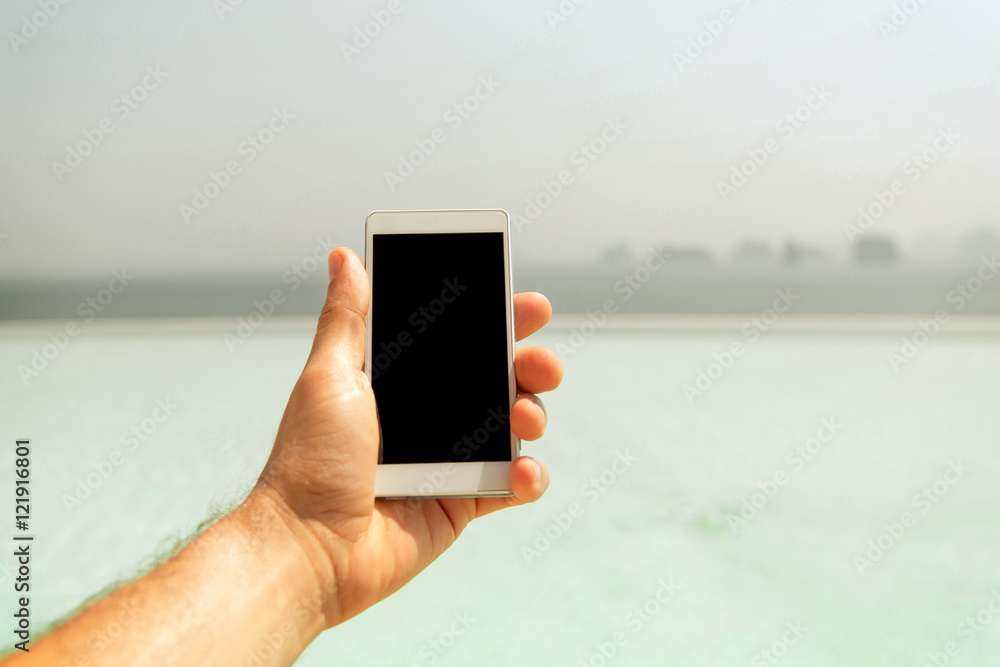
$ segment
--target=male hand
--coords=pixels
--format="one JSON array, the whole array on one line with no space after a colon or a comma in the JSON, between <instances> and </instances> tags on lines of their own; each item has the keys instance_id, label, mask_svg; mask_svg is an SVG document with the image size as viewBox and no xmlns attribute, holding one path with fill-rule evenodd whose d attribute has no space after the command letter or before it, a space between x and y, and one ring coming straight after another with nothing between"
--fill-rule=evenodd
<instances>
[{"instance_id":1,"label":"male hand","mask_svg":"<svg viewBox=\"0 0 1000 667\"><path fill-rule=\"evenodd\" d=\"M379 443L379 429L374 396L364 371L366 320L370 291L366 272L360 259L350 249L337 248L329 256L331 281L310 355L289 399L271 455L253 494L266 496L284 519L315 570L322 595L322 608L327 628L352 617L400 588L453 544L466 526L474 519L497 510L538 500L549 483L545 465L529 457L519 457L510 467L514 497L374 500L374 482ZM514 365L519 395L510 412L511 429L523 440L535 440L544 434L547 414L536 394L557 388L562 378L562 364L551 351L537 346L517 349ZM535 292L514 296L515 337L519 341L544 326L552 315L548 299ZM439 410L448 411L447 396L442 396Z\"/></svg>"}]
</instances>

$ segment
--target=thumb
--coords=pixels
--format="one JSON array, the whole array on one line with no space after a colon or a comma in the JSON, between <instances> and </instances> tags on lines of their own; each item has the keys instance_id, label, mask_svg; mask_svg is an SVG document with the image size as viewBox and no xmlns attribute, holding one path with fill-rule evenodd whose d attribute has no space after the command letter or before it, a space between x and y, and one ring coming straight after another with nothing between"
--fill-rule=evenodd
<instances>
[{"instance_id":1,"label":"thumb","mask_svg":"<svg viewBox=\"0 0 1000 667\"><path fill-rule=\"evenodd\" d=\"M366 319L370 296L369 283L363 263L350 248L338 247L331 252L328 259L330 279L326 300L319 318L317 330L310 356L309 363L317 363L326 368L346 363L350 369L363 370L366 341Z\"/></svg>"}]
</instances>

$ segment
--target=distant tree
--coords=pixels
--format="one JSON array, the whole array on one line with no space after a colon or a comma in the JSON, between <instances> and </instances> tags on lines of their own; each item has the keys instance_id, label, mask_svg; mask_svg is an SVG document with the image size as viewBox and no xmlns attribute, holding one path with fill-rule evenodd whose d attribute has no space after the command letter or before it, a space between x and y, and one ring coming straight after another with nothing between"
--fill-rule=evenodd
<instances>
[{"instance_id":1,"label":"distant tree","mask_svg":"<svg viewBox=\"0 0 1000 667\"><path fill-rule=\"evenodd\" d=\"M672 262L712 262L714 258L709 251L703 248L692 246L663 246L663 252L667 254Z\"/></svg>"},{"instance_id":2,"label":"distant tree","mask_svg":"<svg viewBox=\"0 0 1000 667\"><path fill-rule=\"evenodd\" d=\"M824 259L825 255L823 251L817 248L805 245L790 239L785 245L784 249L783 258L784 263L790 265L796 265L812 261Z\"/></svg>"},{"instance_id":3,"label":"distant tree","mask_svg":"<svg viewBox=\"0 0 1000 667\"><path fill-rule=\"evenodd\" d=\"M627 265L635 263L634 254L630 245L626 242L619 242L604 249L602 255L604 262L612 266L618 266Z\"/></svg>"},{"instance_id":4,"label":"distant tree","mask_svg":"<svg viewBox=\"0 0 1000 667\"><path fill-rule=\"evenodd\" d=\"M774 254L770 246L763 242L755 240L747 240L739 244L732 254L732 261L737 262L772 262L774 259Z\"/></svg>"},{"instance_id":5,"label":"distant tree","mask_svg":"<svg viewBox=\"0 0 1000 667\"><path fill-rule=\"evenodd\" d=\"M898 260L899 256L895 242L891 239L887 237L866 237L858 240L855 244L855 258L860 263L883 263L894 262Z\"/></svg>"}]
</instances>

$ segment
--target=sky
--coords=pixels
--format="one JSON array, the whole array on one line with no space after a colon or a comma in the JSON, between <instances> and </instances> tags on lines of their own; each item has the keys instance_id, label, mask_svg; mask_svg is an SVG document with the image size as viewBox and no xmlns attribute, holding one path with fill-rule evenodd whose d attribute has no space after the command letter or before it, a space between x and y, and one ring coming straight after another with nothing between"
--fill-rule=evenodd
<instances>
[{"instance_id":1,"label":"sky","mask_svg":"<svg viewBox=\"0 0 1000 667\"><path fill-rule=\"evenodd\" d=\"M638 254L649 244L699 245L723 257L750 238L778 248L791 239L846 257L860 236L891 235L909 256L944 259L975 230L1000 230L1000 188L996 187L1000 141L1000 5L983 0L907 2L847 0L836 4L763 0L676 3L638 2L371 2L345 3L181 0L164 5L68 2L46 17L43 1L7 0L0 9L0 184L0 279L93 280L123 265L148 278L268 279L309 255L320 242L363 249L365 215L378 209L502 207L515 215L512 251L516 265L533 267L600 260L607 247L624 244ZM885 209L861 230L858 210L879 211Z\"/></svg>"}]
</instances>

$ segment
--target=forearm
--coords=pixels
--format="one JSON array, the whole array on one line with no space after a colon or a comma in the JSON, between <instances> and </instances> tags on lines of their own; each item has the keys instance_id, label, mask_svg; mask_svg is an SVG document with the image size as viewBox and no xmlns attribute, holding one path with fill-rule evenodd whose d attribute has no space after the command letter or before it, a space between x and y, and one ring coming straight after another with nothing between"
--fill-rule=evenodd
<instances>
[{"instance_id":1,"label":"forearm","mask_svg":"<svg viewBox=\"0 0 1000 667\"><path fill-rule=\"evenodd\" d=\"M206 531L175 557L147 575L109 595L31 647L29 653L18 652L3 667L26 665L106 665L110 667L144 665L289 665L327 625L321 609L331 593L332 572L318 571L302 535L295 534L295 525L283 517L283 508L266 493L257 490L241 505Z\"/></svg>"}]
</instances>

